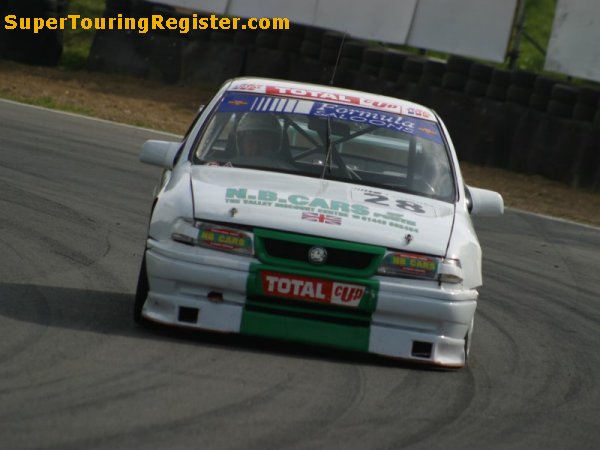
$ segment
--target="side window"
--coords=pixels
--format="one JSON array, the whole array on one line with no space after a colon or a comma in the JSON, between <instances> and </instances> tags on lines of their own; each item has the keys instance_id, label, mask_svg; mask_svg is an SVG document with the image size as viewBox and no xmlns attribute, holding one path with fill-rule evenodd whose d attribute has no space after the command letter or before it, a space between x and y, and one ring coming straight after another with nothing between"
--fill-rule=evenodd
<instances>
[{"instance_id":1,"label":"side window","mask_svg":"<svg viewBox=\"0 0 600 450\"><path fill-rule=\"evenodd\" d=\"M232 136L236 127L236 114L221 113L217 113L211 120L204 132L196 153L196 157L200 159L221 159L227 157L233 149L229 148L231 145L231 140L230 136Z\"/></svg>"}]
</instances>

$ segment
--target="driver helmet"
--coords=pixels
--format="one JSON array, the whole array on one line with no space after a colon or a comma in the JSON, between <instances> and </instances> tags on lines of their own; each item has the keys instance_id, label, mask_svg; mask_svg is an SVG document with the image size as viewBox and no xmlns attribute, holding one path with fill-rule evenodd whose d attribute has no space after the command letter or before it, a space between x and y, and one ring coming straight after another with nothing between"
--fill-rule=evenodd
<instances>
[{"instance_id":1,"label":"driver helmet","mask_svg":"<svg viewBox=\"0 0 600 450\"><path fill-rule=\"evenodd\" d=\"M273 114L257 113L246 113L241 119L238 124L236 134L236 144L240 155L251 156L268 156L278 153L281 147L283 136L283 129L278 119Z\"/></svg>"}]
</instances>

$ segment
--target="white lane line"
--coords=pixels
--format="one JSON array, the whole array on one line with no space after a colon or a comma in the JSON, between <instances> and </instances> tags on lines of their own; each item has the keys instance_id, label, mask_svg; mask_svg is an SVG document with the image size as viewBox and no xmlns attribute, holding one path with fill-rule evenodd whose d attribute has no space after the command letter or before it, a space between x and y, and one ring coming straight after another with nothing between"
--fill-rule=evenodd
<instances>
[{"instance_id":1,"label":"white lane line","mask_svg":"<svg viewBox=\"0 0 600 450\"><path fill-rule=\"evenodd\" d=\"M148 128L126 124L105 119L79 114L77 113L59 110L19 102L5 99L0 99L0 102L28 108L60 114L72 117L80 118L92 121L113 125L134 129L177 138L181 140L183 136L172 133L163 131L159 131Z\"/></svg>"},{"instance_id":2,"label":"white lane line","mask_svg":"<svg viewBox=\"0 0 600 450\"><path fill-rule=\"evenodd\" d=\"M567 224L595 230L600 232L600 227L588 224L581 223L574 221L553 216L537 213L532 212L516 208L504 208L517 213L529 215L534 216L548 220L550 220Z\"/></svg>"}]
</instances>

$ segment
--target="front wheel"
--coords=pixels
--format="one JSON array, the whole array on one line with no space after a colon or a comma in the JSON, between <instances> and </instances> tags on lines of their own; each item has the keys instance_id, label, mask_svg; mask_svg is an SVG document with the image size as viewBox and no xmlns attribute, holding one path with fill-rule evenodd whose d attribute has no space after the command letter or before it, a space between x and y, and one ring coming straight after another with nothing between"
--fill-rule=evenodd
<instances>
[{"instance_id":1,"label":"front wheel","mask_svg":"<svg viewBox=\"0 0 600 450\"><path fill-rule=\"evenodd\" d=\"M147 298L149 290L149 285L146 267L146 261L145 250L144 255L142 261L139 273L136 292L135 296L134 307L134 320L137 324L144 325L149 321L142 316L142 309L145 302Z\"/></svg>"},{"instance_id":2,"label":"front wheel","mask_svg":"<svg viewBox=\"0 0 600 450\"><path fill-rule=\"evenodd\" d=\"M464 339L465 340L464 347L465 360L465 364L466 366L470 352L471 345L474 326L474 316L473 318L468 331Z\"/></svg>"}]
</instances>

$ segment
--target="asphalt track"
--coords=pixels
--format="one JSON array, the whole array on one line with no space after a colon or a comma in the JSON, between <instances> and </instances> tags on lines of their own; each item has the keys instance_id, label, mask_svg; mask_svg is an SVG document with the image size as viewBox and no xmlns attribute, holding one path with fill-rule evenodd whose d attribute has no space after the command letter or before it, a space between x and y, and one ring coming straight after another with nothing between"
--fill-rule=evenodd
<instances>
[{"instance_id":1,"label":"asphalt track","mask_svg":"<svg viewBox=\"0 0 600 450\"><path fill-rule=\"evenodd\" d=\"M137 328L132 321L132 298L145 237L152 188L161 171L137 162L140 143L158 133L0 101L0 449L38 448L43 449L199 448L222 449L339 448L482 449L595 449L600 448L600 230L510 211L503 218L475 221L484 250L485 285L482 290L469 368L456 371L435 370L348 353L235 337Z\"/></svg>"}]
</instances>

